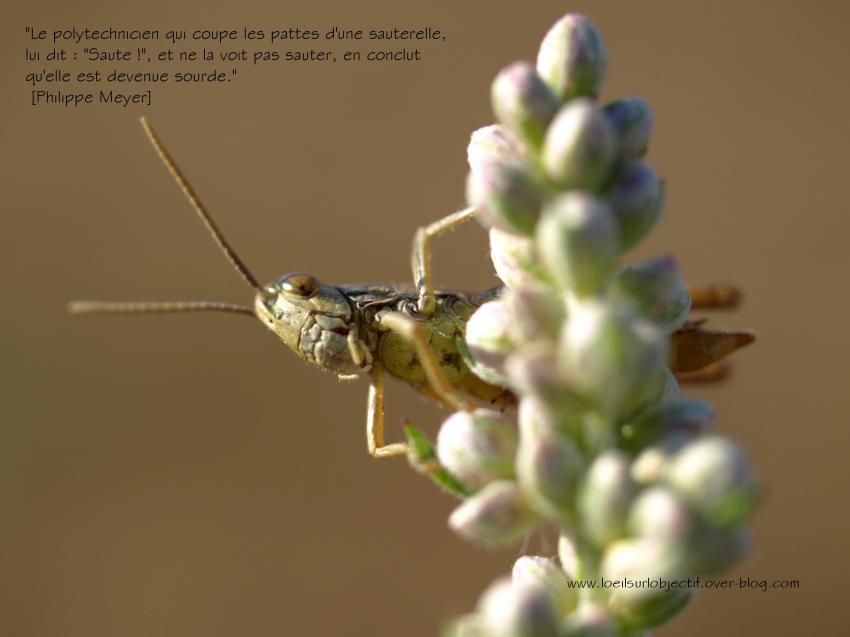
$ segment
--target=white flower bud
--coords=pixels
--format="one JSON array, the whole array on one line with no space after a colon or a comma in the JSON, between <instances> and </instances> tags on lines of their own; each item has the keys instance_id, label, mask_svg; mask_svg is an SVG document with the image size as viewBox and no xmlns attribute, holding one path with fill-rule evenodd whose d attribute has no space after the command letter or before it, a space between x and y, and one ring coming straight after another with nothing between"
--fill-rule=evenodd
<instances>
[{"instance_id":1,"label":"white flower bud","mask_svg":"<svg viewBox=\"0 0 850 637\"><path fill-rule=\"evenodd\" d=\"M691 303L690 294L679 273L675 261L670 257L665 256L651 259L632 266L628 266L619 271L612 280L609 292L612 299L627 299L633 302L644 317L654 322L667 333L671 333L683 325L687 319Z\"/></svg>"},{"instance_id":2,"label":"white flower bud","mask_svg":"<svg viewBox=\"0 0 850 637\"><path fill-rule=\"evenodd\" d=\"M501 71L494 81L491 90L491 99L494 112L498 121L524 140L533 148L540 147L549 124L560 106L559 100L537 73L533 65L526 62L515 62Z\"/></svg>"},{"instance_id":3,"label":"white flower bud","mask_svg":"<svg viewBox=\"0 0 850 637\"><path fill-rule=\"evenodd\" d=\"M619 170L612 187L605 193L620 227L621 250L624 252L638 244L649 232L660 218L665 200L663 184L648 165L638 161L630 161L623 164Z\"/></svg>"},{"instance_id":4,"label":"white flower bud","mask_svg":"<svg viewBox=\"0 0 850 637\"><path fill-rule=\"evenodd\" d=\"M615 619L603 605L595 603L582 603L575 612L568 616L561 628L561 634L567 637L619 637L620 633Z\"/></svg>"},{"instance_id":5,"label":"white flower bud","mask_svg":"<svg viewBox=\"0 0 850 637\"><path fill-rule=\"evenodd\" d=\"M558 543L558 557L562 569L569 578L573 580L579 580L583 575L582 567L577 548L575 538L562 528Z\"/></svg>"},{"instance_id":6,"label":"white flower bud","mask_svg":"<svg viewBox=\"0 0 850 637\"><path fill-rule=\"evenodd\" d=\"M504 545L518 540L532 529L536 520L523 499L516 483L508 480L500 480L489 484L463 502L452 513L449 519L449 526L460 535L470 540L487 545Z\"/></svg>"},{"instance_id":7,"label":"white flower bud","mask_svg":"<svg viewBox=\"0 0 850 637\"><path fill-rule=\"evenodd\" d=\"M467 486L476 489L496 479L513 477L513 462L517 444L517 435L514 428L500 412L479 409L474 412L459 411L451 415L443 424L437 437L437 453L440 463L454 476Z\"/></svg>"},{"instance_id":8,"label":"white flower bud","mask_svg":"<svg viewBox=\"0 0 850 637\"><path fill-rule=\"evenodd\" d=\"M542 515L556 519L567 519L572 511L578 482L585 468L586 464L583 456L571 438L555 430L537 429L533 434L529 427L523 427L516 462L517 480L532 506Z\"/></svg>"},{"instance_id":9,"label":"white flower bud","mask_svg":"<svg viewBox=\"0 0 850 637\"><path fill-rule=\"evenodd\" d=\"M609 546L604 555L601 566L602 577L608 580L622 582L608 597L608 606L617 616L621 624L631 630L652 628L669 620L685 607L693 592L686 585L683 557L680 548L658 539L641 538L636 540L621 540ZM662 583L676 580L676 585L665 588Z\"/></svg>"},{"instance_id":10,"label":"white flower bud","mask_svg":"<svg viewBox=\"0 0 850 637\"><path fill-rule=\"evenodd\" d=\"M699 511L705 521L716 527L729 527L740 523L751 511L755 503L756 489L755 478L750 465L740 448L729 440L718 436L706 436L688 444L672 458L665 474L665 480Z\"/></svg>"},{"instance_id":11,"label":"white flower bud","mask_svg":"<svg viewBox=\"0 0 850 637\"><path fill-rule=\"evenodd\" d=\"M537 60L537 70L558 97L565 100L580 96L595 96L601 87L607 67L607 56L601 36L591 22L582 15L571 13L558 20L545 35L540 47Z\"/></svg>"},{"instance_id":12,"label":"white flower bud","mask_svg":"<svg viewBox=\"0 0 850 637\"><path fill-rule=\"evenodd\" d=\"M478 129L472 133L467 149L467 158L471 172L479 172L485 169L490 163L517 160L523 160L523 149L516 139L502 127L497 125L490 125Z\"/></svg>"},{"instance_id":13,"label":"white flower bud","mask_svg":"<svg viewBox=\"0 0 850 637\"><path fill-rule=\"evenodd\" d=\"M515 348L515 344L512 334L512 316L507 304L501 300L496 300L485 303L475 311L466 324L465 339L468 349L477 362L495 370L501 371L507 357Z\"/></svg>"},{"instance_id":14,"label":"white flower bud","mask_svg":"<svg viewBox=\"0 0 850 637\"><path fill-rule=\"evenodd\" d=\"M650 400L658 398L663 392L667 377L666 368L668 341L664 334L653 325L637 317L626 307L590 301L571 305L568 309L568 316L559 344L558 364L561 375L570 387L588 399L600 412L609 416L625 416Z\"/></svg>"},{"instance_id":15,"label":"white flower bud","mask_svg":"<svg viewBox=\"0 0 850 637\"><path fill-rule=\"evenodd\" d=\"M510 312L512 328L518 341L528 343L540 341L553 343L557 338L566 314L566 308L562 299L548 291L532 288L515 288L507 290L502 298Z\"/></svg>"},{"instance_id":16,"label":"white flower bud","mask_svg":"<svg viewBox=\"0 0 850 637\"><path fill-rule=\"evenodd\" d=\"M497 275L507 287L514 288L534 289L547 288L551 283L551 278L542 265L538 263L533 238L521 236L492 227L489 232L491 259Z\"/></svg>"},{"instance_id":17,"label":"white flower bud","mask_svg":"<svg viewBox=\"0 0 850 637\"><path fill-rule=\"evenodd\" d=\"M547 204L544 214L537 228L536 243L540 259L548 268L555 280L562 286L578 296L594 294L603 288L614 269L619 250L619 230L609 207L604 201L586 193L575 193L560 195Z\"/></svg>"},{"instance_id":18,"label":"white flower bud","mask_svg":"<svg viewBox=\"0 0 850 637\"><path fill-rule=\"evenodd\" d=\"M658 486L647 489L640 493L633 503L629 516L629 529L637 535L653 538L658 538L671 543L685 541L693 530L696 522L689 508L680 496L670 489Z\"/></svg>"},{"instance_id":19,"label":"white flower bud","mask_svg":"<svg viewBox=\"0 0 850 637\"><path fill-rule=\"evenodd\" d=\"M626 530L626 519L631 502L637 488L630 475L630 458L622 451L610 450L598 455L587 471L580 489L577 504L578 517L585 531L586 536L600 548L623 536Z\"/></svg>"},{"instance_id":20,"label":"white flower bud","mask_svg":"<svg viewBox=\"0 0 850 637\"><path fill-rule=\"evenodd\" d=\"M516 561L512 570L512 581L515 586L536 586L550 593L554 607L561 618L576 607L578 599L578 592L567 584L568 578L564 571L560 569L553 559L536 556L523 556Z\"/></svg>"},{"instance_id":21,"label":"white flower bud","mask_svg":"<svg viewBox=\"0 0 850 637\"><path fill-rule=\"evenodd\" d=\"M503 578L493 583L483 594L478 606L485 630L488 637L558 637L556 613L549 594L539 587L513 584L509 578Z\"/></svg>"},{"instance_id":22,"label":"white flower bud","mask_svg":"<svg viewBox=\"0 0 850 637\"><path fill-rule=\"evenodd\" d=\"M564 431L574 431L574 423L586 411L586 405L578 395L566 386L557 369L551 345L543 343L539 343L534 346L527 347L510 355L505 365L505 371L511 386L517 393L523 396L529 395L543 403L547 412L557 419L559 425L565 425Z\"/></svg>"},{"instance_id":23,"label":"white flower bud","mask_svg":"<svg viewBox=\"0 0 850 637\"><path fill-rule=\"evenodd\" d=\"M496 226L515 233L527 235L532 234L541 210L545 189L541 181L524 162L517 160L502 160L483 163L481 169L469 172L466 191L468 204L478 209L479 213L477 219L486 227Z\"/></svg>"},{"instance_id":24,"label":"white flower bud","mask_svg":"<svg viewBox=\"0 0 850 637\"><path fill-rule=\"evenodd\" d=\"M610 579L624 579L638 580L646 578L675 577L683 573L683 566L678 548L673 546L658 538L642 538L624 539L612 543L605 549L600 566L600 576Z\"/></svg>"},{"instance_id":25,"label":"white flower bud","mask_svg":"<svg viewBox=\"0 0 850 637\"><path fill-rule=\"evenodd\" d=\"M617 133L619 157L626 159L639 159L647 152L653 125L653 118L648 105L644 100L636 98L629 98L616 101L605 106L603 110Z\"/></svg>"},{"instance_id":26,"label":"white flower bud","mask_svg":"<svg viewBox=\"0 0 850 637\"><path fill-rule=\"evenodd\" d=\"M591 100L582 98L570 101L562 107L553 120L547 132L542 151L542 161L545 172L562 189L580 189L598 193L609 180L617 149L616 133L608 119Z\"/></svg>"},{"instance_id":27,"label":"white flower bud","mask_svg":"<svg viewBox=\"0 0 850 637\"><path fill-rule=\"evenodd\" d=\"M662 478L671 458L681 449L693 440L693 433L685 431L666 434L653 445L642 450L632 463L632 477L638 484L647 485L654 483Z\"/></svg>"}]
</instances>

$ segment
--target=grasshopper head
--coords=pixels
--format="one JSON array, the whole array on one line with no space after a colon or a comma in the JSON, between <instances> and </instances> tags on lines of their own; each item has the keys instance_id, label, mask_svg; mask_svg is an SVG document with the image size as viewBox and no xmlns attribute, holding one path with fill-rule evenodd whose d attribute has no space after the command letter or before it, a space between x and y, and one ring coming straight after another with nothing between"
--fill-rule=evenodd
<instances>
[{"instance_id":1,"label":"grasshopper head","mask_svg":"<svg viewBox=\"0 0 850 637\"><path fill-rule=\"evenodd\" d=\"M350 340L355 342L355 347L361 347L357 338L357 326L352 316L352 309L346 298L338 288L321 284L315 276L305 273L292 273L283 276L273 283L266 285L257 295L255 301L255 312L259 319L299 356L327 370L342 374L356 373L360 371L352 359Z\"/></svg>"}]
</instances>

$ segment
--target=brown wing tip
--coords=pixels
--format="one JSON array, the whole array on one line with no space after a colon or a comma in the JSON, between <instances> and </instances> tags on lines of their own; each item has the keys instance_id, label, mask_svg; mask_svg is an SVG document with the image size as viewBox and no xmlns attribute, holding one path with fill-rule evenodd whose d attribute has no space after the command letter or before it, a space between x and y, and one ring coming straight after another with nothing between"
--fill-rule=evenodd
<instances>
[{"instance_id":1,"label":"brown wing tip","mask_svg":"<svg viewBox=\"0 0 850 637\"><path fill-rule=\"evenodd\" d=\"M736 345L735 349L739 349L753 343L757 339L754 333L748 332L740 332L736 334Z\"/></svg>"}]
</instances>

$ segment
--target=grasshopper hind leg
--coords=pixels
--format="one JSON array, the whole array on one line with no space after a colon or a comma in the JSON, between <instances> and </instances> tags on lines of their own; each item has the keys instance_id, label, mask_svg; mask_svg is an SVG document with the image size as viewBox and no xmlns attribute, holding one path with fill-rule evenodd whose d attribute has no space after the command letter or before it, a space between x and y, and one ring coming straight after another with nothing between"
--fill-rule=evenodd
<instances>
[{"instance_id":1,"label":"grasshopper hind leg","mask_svg":"<svg viewBox=\"0 0 850 637\"><path fill-rule=\"evenodd\" d=\"M734 309L738 307L741 301L742 296L740 290L734 286L724 285L712 285L707 287L693 288L689 289L689 293L691 297L691 309Z\"/></svg>"},{"instance_id":2,"label":"grasshopper hind leg","mask_svg":"<svg viewBox=\"0 0 850 637\"><path fill-rule=\"evenodd\" d=\"M450 408L455 410L470 411L475 408L472 404L453 388L441 369L418 320L404 313L396 311L385 311L378 315L377 322L379 329L392 331L404 338L414 345L419 362L432 391L438 399Z\"/></svg>"},{"instance_id":3,"label":"grasshopper hind leg","mask_svg":"<svg viewBox=\"0 0 850 637\"><path fill-rule=\"evenodd\" d=\"M708 365L702 369L686 372L678 372L674 373L677 381L681 384L709 384L722 382L729 378L731 371L730 365L724 361L720 361Z\"/></svg>"},{"instance_id":4,"label":"grasshopper hind leg","mask_svg":"<svg viewBox=\"0 0 850 637\"><path fill-rule=\"evenodd\" d=\"M412 266L414 281L418 295L417 309L422 315L430 316L434 312L436 301L432 277L430 240L473 218L476 212L475 208L467 208L449 215L417 230L414 240L412 256Z\"/></svg>"}]
</instances>

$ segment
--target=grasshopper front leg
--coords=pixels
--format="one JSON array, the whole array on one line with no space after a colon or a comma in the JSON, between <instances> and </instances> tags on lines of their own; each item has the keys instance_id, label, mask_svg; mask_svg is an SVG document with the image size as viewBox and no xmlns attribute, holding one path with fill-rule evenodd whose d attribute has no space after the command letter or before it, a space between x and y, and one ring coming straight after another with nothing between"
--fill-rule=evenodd
<instances>
[{"instance_id":1,"label":"grasshopper front leg","mask_svg":"<svg viewBox=\"0 0 850 637\"><path fill-rule=\"evenodd\" d=\"M426 226L418 228L414 240L412 256L412 266L414 281L418 294L417 308L420 313L429 316L434 312L436 301L432 277L430 240L439 235L474 217L476 213L476 208L468 208L449 215Z\"/></svg>"},{"instance_id":2,"label":"grasshopper front leg","mask_svg":"<svg viewBox=\"0 0 850 637\"><path fill-rule=\"evenodd\" d=\"M379 458L391 457L408 454L407 443L399 443L385 444L384 439L384 371L380 365L375 365L371 371L371 381L368 396L367 421L367 446L370 454L374 457Z\"/></svg>"},{"instance_id":3,"label":"grasshopper front leg","mask_svg":"<svg viewBox=\"0 0 850 637\"><path fill-rule=\"evenodd\" d=\"M387 458L401 456L406 456L410 465L416 470L426 475L434 473L438 467L435 460L423 461L417 458L407 443L395 443L385 444L384 437L384 369L379 365L375 365L371 371L371 383L369 388L367 418L367 445L370 455L376 458Z\"/></svg>"}]
</instances>

